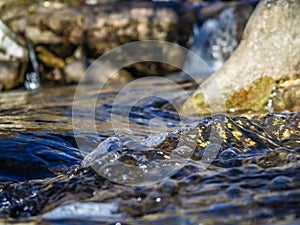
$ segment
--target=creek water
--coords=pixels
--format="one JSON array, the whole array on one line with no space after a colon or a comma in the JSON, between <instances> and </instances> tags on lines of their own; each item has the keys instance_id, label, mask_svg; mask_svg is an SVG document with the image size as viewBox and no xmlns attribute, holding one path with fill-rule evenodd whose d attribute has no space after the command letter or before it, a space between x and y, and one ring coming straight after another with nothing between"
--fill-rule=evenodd
<instances>
[{"instance_id":1,"label":"creek water","mask_svg":"<svg viewBox=\"0 0 300 225\"><path fill-rule=\"evenodd\" d=\"M97 164L106 168L115 168L112 174L118 180L110 179L109 173L101 172L90 164L81 167L82 161L90 162L83 153L79 151L73 132L72 119L72 106L75 87L49 88L33 92L23 91L15 91L1 94L0 132L1 136L0 199L0 214L4 223L67 224L195 224L200 223L215 224L252 223L260 224L285 221L296 221L299 214L300 182L299 175L300 113L285 114L275 113L264 116L256 116L250 119L240 116L217 115L203 118L189 117L179 117L177 113L165 106L165 100L149 97L132 109L129 116L132 133L128 134L127 129L119 130L117 136L111 125L111 110L113 101L123 84L111 84L106 87L96 105L96 123L99 134L83 133L79 138L82 145L98 148L96 142L102 142L102 148L108 152L101 159L105 164ZM139 168L156 168L161 172L172 166L181 165L170 176L148 185L123 185L119 175L135 176L115 166L117 161ZM135 87L127 91L135 96L142 91L162 92L182 101L173 87L160 86L152 80L153 84L146 81L145 86ZM87 86L86 98L90 98L99 92L97 87ZM217 153L210 159L204 153L217 148ZM186 82L183 86L193 91L191 83ZM165 126L153 122L153 118L160 123L164 122ZM187 149L181 146L191 146L192 152ZM119 127L123 127L124 121L120 120ZM179 138L183 143L178 147ZM171 160L177 160L172 165ZM220 144L218 138L223 139ZM147 150L143 144L147 143Z\"/></svg>"},{"instance_id":2,"label":"creek water","mask_svg":"<svg viewBox=\"0 0 300 225\"><path fill-rule=\"evenodd\" d=\"M272 113L262 116L255 115L249 118L240 115L230 116L220 114L206 117L180 116L164 99L151 97L151 93L160 93L179 105L185 100L173 85L167 85L153 79L149 79L138 86L128 88L123 99L115 109L118 133L113 125L111 116L114 100L125 84L108 84L102 91L95 108L95 122L98 133L81 132L75 139L72 121L72 107L76 86L45 88L35 91L16 90L0 94L0 218L0 223L15 224L22 223L45 224L230 224L297 224L300 213L299 207L300 197L300 113ZM170 174L156 183L145 185L126 185L119 181L129 180L136 175L116 167L118 162L139 168L144 172L153 167L162 174L169 172L165 168L180 166ZM179 76L174 79L190 94L197 88L193 83ZM143 99L128 111L124 110L124 104L132 98L146 93L150 96ZM98 87L86 86L85 98L89 99L98 95ZM106 164L93 164L95 160L94 155L86 156L94 149L98 149L97 153ZM85 151L79 151L78 140ZM218 63L210 65L217 65L222 57L216 57ZM128 120L130 124L130 134L127 126ZM118 180L109 179L110 174ZM227 10L225 16L233 12ZM128 177L119 177L125 173Z\"/></svg>"}]
</instances>

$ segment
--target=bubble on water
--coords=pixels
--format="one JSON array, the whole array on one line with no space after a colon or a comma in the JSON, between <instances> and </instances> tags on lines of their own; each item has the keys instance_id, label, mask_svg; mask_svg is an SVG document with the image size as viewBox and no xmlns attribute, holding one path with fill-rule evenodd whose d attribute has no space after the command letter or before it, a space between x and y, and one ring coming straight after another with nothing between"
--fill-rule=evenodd
<instances>
[{"instance_id":1,"label":"bubble on water","mask_svg":"<svg viewBox=\"0 0 300 225\"><path fill-rule=\"evenodd\" d=\"M156 197L156 202L159 203L163 200L159 197L157 199Z\"/></svg>"}]
</instances>

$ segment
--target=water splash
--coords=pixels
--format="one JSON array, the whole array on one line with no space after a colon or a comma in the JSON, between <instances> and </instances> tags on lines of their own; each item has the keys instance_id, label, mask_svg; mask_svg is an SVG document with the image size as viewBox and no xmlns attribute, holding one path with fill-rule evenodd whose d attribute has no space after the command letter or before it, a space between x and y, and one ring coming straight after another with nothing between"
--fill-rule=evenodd
<instances>
[{"instance_id":1,"label":"water splash","mask_svg":"<svg viewBox=\"0 0 300 225\"><path fill-rule=\"evenodd\" d=\"M194 24L194 36L192 42L192 51L201 57L210 67L214 71L218 70L229 57L237 46L238 42L236 38L237 26L235 16L234 9L235 8L231 7L224 10L220 15L219 19L214 19L214 18L206 20L202 25ZM196 65L191 65L187 64L190 66L198 66Z\"/></svg>"}]
</instances>

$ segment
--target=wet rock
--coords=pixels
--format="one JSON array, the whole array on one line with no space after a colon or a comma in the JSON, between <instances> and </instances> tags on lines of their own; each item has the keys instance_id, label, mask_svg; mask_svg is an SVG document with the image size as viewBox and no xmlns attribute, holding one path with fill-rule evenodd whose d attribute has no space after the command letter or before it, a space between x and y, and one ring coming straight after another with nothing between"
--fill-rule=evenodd
<instances>
[{"instance_id":1,"label":"wet rock","mask_svg":"<svg viewBox=\"0 0 300 225\"><path fill-rule=\"evenodd\" d=\"M291 156L290 151L289 151L285 149L277 149L266 153L264 157L263 164L260 165L263 167L273 167L275 166L287 164L289 161L290 163L290 156L289 158L290 154Z\"/></svg>"},{"instance_id":2,"label":"wet rock","mask_svg":"<svg viewBox=\"0 0 300 225\"><path fill-rule=\"evenodd\" d=\"M257 80L236 92L234 92L226 102L227 106L231 109L248 109L259 110L263 108L266 104L268 100L270 97L272 91L275 86L275 80L274 80L270 77L264 77L258 80Z\"/></svg>"},{"instance_id":3,"label":"wet rock","mask_svg":"<svg viewBox=\"0 0 300 225\"><path fill-rule=\"evenodd\" d=\"M198 113L210 113L210 109L203 93L204 92L209 95L211 104L220 105L214 109L217 111L244 109L260 110L267 104L273 88L279 80L300 74L300 6L300 2L291 0L287 1L277 1L273 0L261 2L251 17L246 27L242 41L239 46L222 68L209 78L202 83L201 87L185 104L183 108L183 112L188 112L193 105ZM214 97L217 93L222 93L222 98Z\"/></svg>"}]
</instances>

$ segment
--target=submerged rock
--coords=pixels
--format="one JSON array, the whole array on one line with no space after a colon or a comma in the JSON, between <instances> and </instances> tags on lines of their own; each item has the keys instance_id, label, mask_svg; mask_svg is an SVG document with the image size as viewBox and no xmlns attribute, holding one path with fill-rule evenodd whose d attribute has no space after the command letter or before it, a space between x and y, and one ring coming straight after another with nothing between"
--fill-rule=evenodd
<instances>
[{"instance_id":1,"label":"submerged rock","mask_svg":"<svg viewBox=\"0 0 300 225\"><path fill-rule=\"evenodd\" d=\"M183 112L188 112L193 105L198 113L210 113L210 108L206 99L208 96L210 99L210 104L225 104L226 108L219 107L218 111L227 110L225 111L245 109L259 110L266 106L274 88L280 80L291 78L300 74L300 2L293 0L283 1L267 0L260 3L256 10L252 15L246 27L241 43L233 54L220 70L202 83L199 90L183 105ZM213 94L217 92L221 92L224 98L222 99L204 95L203 92L207 94Z\"/></svg>"}]
</instances>

